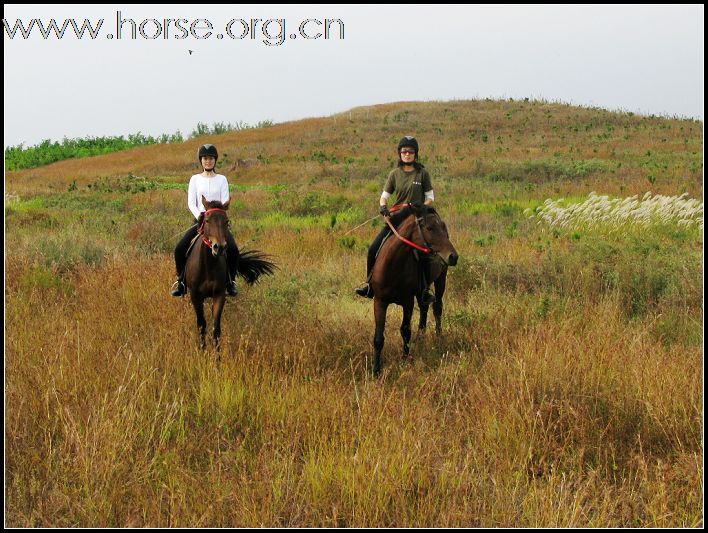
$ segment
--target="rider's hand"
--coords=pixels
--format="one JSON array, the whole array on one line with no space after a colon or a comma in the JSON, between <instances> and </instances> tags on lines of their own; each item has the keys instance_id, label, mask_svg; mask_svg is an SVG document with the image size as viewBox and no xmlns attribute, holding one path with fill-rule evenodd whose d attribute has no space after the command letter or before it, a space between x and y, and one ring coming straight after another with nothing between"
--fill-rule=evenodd
<instances>
[{"instance_id":1,"label":"rider's hand","mask_svg":"<svg viewBox=\"0 0 708 533\"><path fill-rule=\"evenodd\" d=\"M418 211L423 208L422 207L423 204L422 204L418 202L411 202L409 205L411 208L417 211Z\"/></svg>"},{"instance_id":2,"label":"rider's hand","mask_svg":"<svg viewBox=\"0 0 708 533\"><path fill-rule=\"evenodd\" d=\"M385 205L381 205L379 211L382 216L386 217L390 217L390 212L387 206Z\"/></svg>"}]
</instances>

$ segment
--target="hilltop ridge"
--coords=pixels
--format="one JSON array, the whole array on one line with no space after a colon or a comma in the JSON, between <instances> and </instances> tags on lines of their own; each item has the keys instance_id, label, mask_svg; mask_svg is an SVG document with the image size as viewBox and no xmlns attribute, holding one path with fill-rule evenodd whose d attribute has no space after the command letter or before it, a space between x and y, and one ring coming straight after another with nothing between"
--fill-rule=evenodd
<instances>
[{"instance_id":1,"label":"hilltop ridge","mask_svg":"<svg viewBox=\"0 0 708 533\"><path fill-rule=\"evenodd\" d=\"M359 107L327 117L310 118L277 124L267 128L250 129L191 139L182 143L152 145L90 158L66 160L42 167L6 173L6 184L9 189L21 191L28 186L38 192L65 188L74 181L77 186L86 185L101 177L133 175L146 176L188 176L198 169L195 154L199 145L207 141L218 145L220 153L219 171L236 175L241 183L307 182L313 175L338 176L348 174L350 179L371 179L381 175L394 159L393 149L401 135L416 135L421 143L421 160L436 175L452 178L481 177L504 180L539 181L590 176L606 180L638 180L661 183L685 181L691 189L702 180L702 121L659 117L538 101L512 100L458 100L442 102L400 102ZM238 159L258 162L240 169Z\"/></svg>"}]
</instances>

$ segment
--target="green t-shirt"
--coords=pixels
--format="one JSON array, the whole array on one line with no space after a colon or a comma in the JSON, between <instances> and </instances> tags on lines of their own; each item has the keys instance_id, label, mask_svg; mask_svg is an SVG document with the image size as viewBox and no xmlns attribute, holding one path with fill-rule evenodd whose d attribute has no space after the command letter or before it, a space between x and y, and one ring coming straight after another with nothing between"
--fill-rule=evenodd
<instances>
[{"instance_id":1,"label":"green t-shirt","mask_svg":"<svg viewBox=\"0 0 708 533\"><path fill-rule=\"evenodd\" d=\"M383 190L390 194L397 193L395 201L395 205L415 202L423 204L425 200L425 193L432 190L432 185L430 175L426 169L422 168L407 172L398 167L390 172Z\"/></svg>"}]
</instances>

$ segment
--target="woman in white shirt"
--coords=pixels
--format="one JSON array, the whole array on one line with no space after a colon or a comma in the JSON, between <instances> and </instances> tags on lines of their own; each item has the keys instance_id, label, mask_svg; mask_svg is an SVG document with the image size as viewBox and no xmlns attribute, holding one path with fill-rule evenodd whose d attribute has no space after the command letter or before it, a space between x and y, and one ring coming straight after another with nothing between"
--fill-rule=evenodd
<instances>
[{"instance_id":1,"label":"woman in white shirt","mask_svg":"<svg viewBox=\"0 0 708 533\"><path fill-rule=\"evenodd\" d=\"M203 195L208 201L218 201L224 204L230 199L227 179L224 175L215 173L214 169L218 156L217 148L211 144L205 144L199 148L198 157L204 172L192 176L189 184L187 205L196 220L194 225L186 232L175 249L175 261L178 280L172 286L171 292L172 296L182 296L187 292L184 283L184 273L189 245L197 234L205 211L201 199ZM227 294L234 297L237 293L235 278L239 254L239 252L233 235L229 232L227 240L227 248L226 253L230 284L227 284Z\"/></svg>"}]
</instances>

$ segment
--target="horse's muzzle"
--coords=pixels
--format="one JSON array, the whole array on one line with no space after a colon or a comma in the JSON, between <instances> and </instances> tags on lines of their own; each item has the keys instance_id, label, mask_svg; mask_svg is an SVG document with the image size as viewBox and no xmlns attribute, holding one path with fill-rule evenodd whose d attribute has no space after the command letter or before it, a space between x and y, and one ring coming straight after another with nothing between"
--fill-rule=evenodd
<instances>
[{"instance_id":1,"label":"horse's muzzle","mask_svg":"<svg viewBox=\"0 0 708 533\"><path fill-rule=\"evenodd\" d=\"M459 259L459 257L457 253L453 252L448 257L447 263L451 266L455 266L457 263Z\"/></svg>"},{"instance_id":2,"label":"horse's muzzle","mask_svg":"<svg viewBox=\"0 0 708 533\"><path fill-rule=\"evenodd\" d=\"M212 256L217 257L225 250L226 246L225 244L223 245L218 244L220 243L214 243L211 248Z\"/></svg>"}]
</instances>

